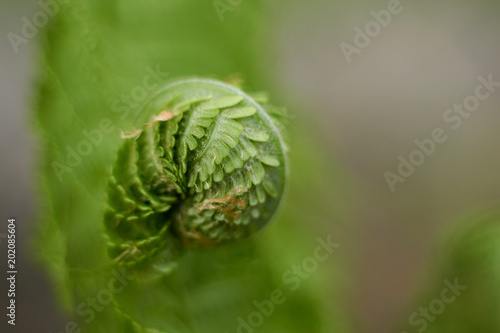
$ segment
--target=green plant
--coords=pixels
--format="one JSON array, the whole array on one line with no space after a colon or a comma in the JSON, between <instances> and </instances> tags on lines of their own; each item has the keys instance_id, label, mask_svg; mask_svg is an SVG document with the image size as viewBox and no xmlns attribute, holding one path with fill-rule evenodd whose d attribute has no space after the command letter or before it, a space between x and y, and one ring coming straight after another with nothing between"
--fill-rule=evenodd
<instances>
[{"instance_id":1,"label":"green plant","mask_svg":"<svg viewBox=\"0 0 500 333\"><path fill-rule=\"evenodd\" d=\"M109 183L108 192L108 208L105 214L105 224L111 240L111 256L118 265L149 270L153 267L161 273L175 260L175 254L190 245L207 246L248 237L268 223L274 215L283 197L287 165L283 141L280 131L284 129L280 119L283 115L280 109L268 105L262 106L242 91L226 83L208 79L192 78L172 81L156 93L139 114L139 121L145 124L142 128L122 136L123 140ZM150 264L156 260L164 264Z\"/></svg>"},{"instance_id":2,"label":"green plant","mask_svg":"<svg viewBox=\"0 0 500 333\"><path fill-rule=\"evenodd\" d=\"M291 148L290 159L286 163L281 140L283 119L281 110L270 106L260 94L250 96L233 86L206 79L195 79L200 94L183 106L169 97L175 89L188 95L193 87L176 85L185 80L165 82L166 71L169 77L225 77L240 72L247 91L271 90L263 77L264 70L258 56L265 30L261 1L249 1L222 24L208 0L154 2L85 0L74 2L58 15L48 27L43 46L43 59L36 113L42 149L40 202L43 210L39 242L40 255L67 313L82 332L192 332L215 333L236 331L240 317L245 319L256 310L254 302L269 299L271 290L283 287L283 274L310 254L316 246L316 238L326 231L318 224L332 217L337 210L331 203L332 194L338 186L329 164L322 157L322 147L297 121L287 126ZM198 129L183 140L183 128L192 115L201 115L195 108L223 97L237 95L236 114L223 107L203 111L214 117L201 117L204 134L212 133L212 127L224 120L234 134L252 144L244 165L222 175L215 168L211 177L213 190L226 183L226 194L195 192L204 185L192 159L207 146L208 142ZM291 294L257 330L261 332L332 332L334 327L342 327L345 316L336 309L332 313L325 294L335 291L336 284L319 269ZM102 140L74 166L68 164L68 151L77 150L80 144L88 139L85 134L100 128ZM150 73L156 70L160 87L149 100L128 99ZM287 163L297 176L290 177L287 204L274 223L269 223L283 196ZM178 124L173 149L151 149L167 142L160 129L172 130ZM257 173L233 183L228 180L234 175L252 163ZM107 297L116 275L125 280L126 286ZM204 223L204 216L219 208L230 215L214 212L215 227ZM54 169L54 162L70 167L58 173ZM185 142L187 160L181 158L181 141ZM254 237L250 236L267 222L268 227ZM224 154L228 151L219 146L216 154ZM144 187L133 187L137 178ZM102 300L95 309L91 300ZM235 144L234 139L227 138L229 147ZM137 158L133 164L124 163L130 158ZM207 164L207 179L213 165ZM228 153L239 148L240 140ZM143 194L132 195L136 189Z\"/></svg>"}]
</instances>

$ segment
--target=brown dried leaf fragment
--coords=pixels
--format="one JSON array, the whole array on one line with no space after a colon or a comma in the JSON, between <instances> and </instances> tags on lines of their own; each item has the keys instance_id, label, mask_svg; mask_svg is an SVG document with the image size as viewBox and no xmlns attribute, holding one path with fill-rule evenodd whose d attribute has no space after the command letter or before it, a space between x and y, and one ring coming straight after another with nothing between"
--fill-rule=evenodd
<instances>
[{"instance_id":1,"label":"brown dried leaf fragment","mask_svg":"<svg viewBox=\"0 0 500 333\"><path fill-rule=\"evenodd\" d=\"M229 217L233 218L237 218L240 211L244 209L246 204L244 200L237 197L249 191L245 187L241 185L234 188L227 193L225 197L221 198L210 198L205 200L199 204L197 208L197 212L199 213L204 210L216 210L225 213Z\"/></svg>"},{"instance_id":2,"label":"brown dried leaf fragment","mask_svg":"<svg viewBox=\"0 0 500 333\"><path fill-rule=\"evenodd\" d=\"M121 138L124 139L136 138L148 127L152 125L157 122L163 121L167 121L171 119L180 113L179 111L171 111L163 110L155 117L149 122L148 123L144 125L143 129L135 130L137 131L127 132L122 132L121 134Z\"/></svg>"}]
</instances>

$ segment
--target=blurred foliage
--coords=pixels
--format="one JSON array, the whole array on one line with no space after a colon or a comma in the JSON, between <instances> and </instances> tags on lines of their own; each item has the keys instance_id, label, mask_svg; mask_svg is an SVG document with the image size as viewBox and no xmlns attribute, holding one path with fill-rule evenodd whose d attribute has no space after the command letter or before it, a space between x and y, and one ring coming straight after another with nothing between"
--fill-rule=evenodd
<instances>
[{"instance_id":1,"label":"blurred foliage","mask_svg":"<svg viewBox=\"0 0 500 333\"><path fill-rule=\"evenodd\" d=\"M432 274L432 280L428 282L414 307L414 311L402 327L409 332L450 333L494 332L500 331L500 320L498 316L500 312L500 217L500 211L492 210L475 217L466 219L462 230L454 230L449 240L444 245L436 260L435 267Z\"/></svg>"}]
</instances>

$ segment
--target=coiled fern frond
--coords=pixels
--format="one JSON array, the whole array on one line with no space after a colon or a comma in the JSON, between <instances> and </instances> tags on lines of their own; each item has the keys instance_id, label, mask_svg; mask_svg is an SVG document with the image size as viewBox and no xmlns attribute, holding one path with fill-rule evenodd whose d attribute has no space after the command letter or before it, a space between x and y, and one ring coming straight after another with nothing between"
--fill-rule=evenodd
<instances>
[{"instance_id":1,"label":"coiled fern frond","mask_svg":"<svg viewBox=\"0 0 500 333\"><path fill-rule=\"evenodd\" d=\"M83 0L70 2L52 21L45 36L36 114L42 151L41 180L41 208L40 255L68 314L82 332L192 332L215 333L237 331L240 317L246 320L256 310L254 302L268 299L274 289L282 290L286 299L259 328L258 332L321 332L344 331L345 316L337 308L332 319L326 285L336 285L324 279L320 268L306 280L299 279L300 288L292 292L282 277L296 264L300 264L315 249L321 222L332 218L337 209L331 203L332 190L337 186L322 156L321 146L297 125L288 163L284 154L283 130L284 124L281 110L268 105L261 95L250 95L231 85L203 77L223 78L241 72L248 92L268 88L258 56L266 29L262 0L245 1L222 24L210 1L143 1ZM283 209L279 223L270 223L284 198L287 165L293 161L298 177L290 177L290 203ZM133 94L152 70L159 75L147 82L158 86L135 100ZM124 281L123 288L113 289L115 281ZM256 237L250 237L265 225L269 226ZM75 160L80 146L88 149ZM51 331L64 331L65 327L53 327ZM99 312L91 303L98 302Z\"/></svg>"},{"instance_id":2,"label":"coiled fern frond","mask_svg":"<svg viewBox=\"0 0 500 333\"><path fill-rule=\"evenodd\" d=\"M151 261L158 260L168 266L173 257L186 245L206 246L249 237L269 222L274 215L282 199L285 186L287 164L283 140L280 133L283 125L250 96L229 84L209 79L192 78L172 81L158 91L146 105L138 118L147 120L142 128L122 135L123 142L113 169L108 188L108 208L105 214L105 224L111 240L110 255L120 265L149 268ZM156 263L154 267L161 272L166 268Z\"/></svg>"}]
</instances>

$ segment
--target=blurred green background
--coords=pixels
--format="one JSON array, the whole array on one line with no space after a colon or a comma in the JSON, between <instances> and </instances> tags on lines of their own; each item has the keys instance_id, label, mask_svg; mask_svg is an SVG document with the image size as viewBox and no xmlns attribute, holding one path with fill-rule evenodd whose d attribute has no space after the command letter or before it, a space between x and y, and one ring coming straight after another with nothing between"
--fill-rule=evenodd
<instances>
[{"instance_id":1,"label":"blurred green background","mask_svg":"<svg viewBox=\"0 0 500 333\"><path fill-rule=\"evenodd\" d=\"M353 43L355 27L363 27L374 18L369 12L387 9L388 1L268 1L259 6L245 0L232 11L226 12L221 21L211 1L192 11L207 21L207 31L223 31L242 22L248 11L257 11L250 27L267 27L264 31L248 33L257 40L243 40L241 44L257 46L240 54L237 35L231 40L221 35L220 45L235 46L222 55L234 60L227 67L196 74L216 76L216 71L233 73L239 63L247 63L245 81L250 88L268 90L276 104L286 105L294 117L291 123L292 159L296 160L295 188L309 188L306 192L295 191L291 193L293 203L308 202L290 213L301 214L294 229L303 228L306 240L312 244L318 235L314 230L329 234L342 245L334 260L324 263L325 275L337 277L326 281L322 290L326 308L337 316L337 308L344 309L343 319L353 332L417 332L406 318L439 296L444 278L452 281L461 270L455 267L483 272L493 290L487 289L480 278L463 273L464 280L469 276L468 292L476 297L459 299L439 318L459 322L464 318L459 301L464 308L494 309L498 302L494 289L495 258L480 263L483 255L471 261L454 260L476 251L495 252L495 238L478 242L492 245L481 250L477 244L461 254L449 249L457 235L482 212L496 207L500 198L500 158L497 154L500 132L495 128L499 120L500 92L494 93L455 131L447 130L448 140L392 193L384 177L385 171L397 172L399 155L408 156L416 147L414 141L426 139L436 127L450 128L442 119L445 111L475 91L478 76L500 78L499 52L500 28L498 21L499 5L493 1L401 1L402 12L392 17L392 22L348 63L339 47L342 42ZM58 308L54 288L34 259L32 238L36 232L43 200L36 200L40 190L38 167L42 148L34 132L34 102L39 76L41 32L15 53L6 37L9 32L20 33L23 15L29 17L41 9L35 1L2 1L0 15L2 46L0 50L2 107L0 126L2 162L0 210L4 220L12 216L17 217L20 236L19 312L17 332L57 332L70 317ZM477 332L486 332L496 324L485 317L482 324L473 317L471 326L461 325L466 333L477 321ZM203 61L194 54L185 58L184 69L193 62L193 72L203 68ZM436 332L450 332L454 324L438 322ZM304 178L309 170L315 170L314 178ZM310 255L306 250L297 254L299 258ZM6 243L0 237L3 254ZM131 85L124 82L124 91Z\"/></svg>"}]
</instances>

